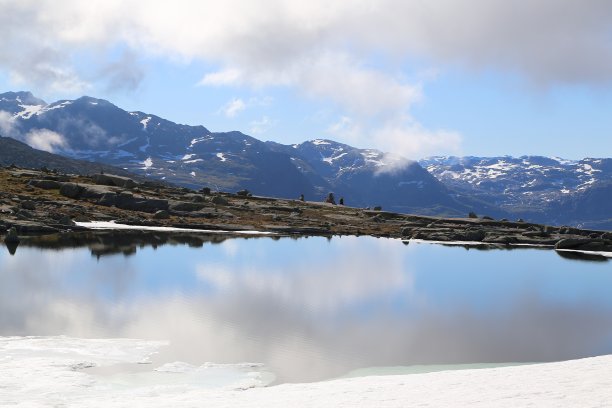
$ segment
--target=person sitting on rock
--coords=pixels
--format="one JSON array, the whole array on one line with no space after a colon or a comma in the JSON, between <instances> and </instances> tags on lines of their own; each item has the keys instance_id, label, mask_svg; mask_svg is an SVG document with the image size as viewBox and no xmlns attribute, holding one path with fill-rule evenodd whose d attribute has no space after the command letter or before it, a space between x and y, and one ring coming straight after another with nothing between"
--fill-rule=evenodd
<instances>
[{"instance_id":1,"label":"person sitting on rock","mask_svg":"<svg viewBox=\"0 0 612 408\"><path fill-rule=\"evenodd\" d=\"M325 201L327 203L333 204L334 205L336 204L334 194L330 192L327 197Z\"/></svg>"},{"instance_id":2,"label":"person sitting on rock","mask_svg":"<svg viewBox=\"0 0 612 408\"><path fill-rule=\"evenodd\" d=\"M303 202L304 200L305 202L304 194L300 194L299 200Z\"/></svg>"},{"instance_id":3,"label":"person sitting on rock","mask_svg":"<svg viewBox=\"0 0 612 408\"><path fill-rule=\"evenodd\" d=\"M344 205L344 199L342 196L339 200L339 205Z\"/></svg>"}]
</instances>

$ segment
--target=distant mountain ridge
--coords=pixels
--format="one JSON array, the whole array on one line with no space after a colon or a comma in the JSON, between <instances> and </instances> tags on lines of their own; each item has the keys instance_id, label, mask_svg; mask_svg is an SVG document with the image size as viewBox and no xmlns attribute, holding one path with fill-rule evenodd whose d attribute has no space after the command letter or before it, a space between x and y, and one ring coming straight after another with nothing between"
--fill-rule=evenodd
<instances>
[{"instance_id":1,"label":"distant mountain ridge","mask_svg":"<svg viewBox=\"0 0 612 408\"><path fill-rule=\"evenodd\" d=\"M587 159L576 161L536 156L514 157L432 157L417 162L372 149L360 149L330 140L316 139L293 145L264 142L240 132L213 132L202 126L181 125L141 111L128 112L105 100L88 97L47 103L28 92L9 92L0 95L0 110L10 117L11 137L32 143L31 136L42 130L56 132L50 147L56 153L70 158L103 163L137 174L195 188L206 187L224 191L251 190L254 194L291 198L304 194L308 200L321 200L329 192L334 192L337 198L344 197L347 204L360 207L380 206L391 211L444 216L464 216L470 211L499 218L520 218L546 223L612 229L612 186L612 159Z\"/></svg>"},{"instance_id":2,"label":"distant mountain ridge","mask_svg":"<svg viewBox=\"0 0 612 408\"><path fill-rule=\"evenodd\" d=\"M612 228L612 158L587 158L580 160L568 160L554 157L524 156L517 158L508 156L496 157L448 157L433 157L421 160L420 164L444 184L459 194L472 196L501 208L505 211L539 222L576 225L592 227Z\"/></svg>"}]
</instances>

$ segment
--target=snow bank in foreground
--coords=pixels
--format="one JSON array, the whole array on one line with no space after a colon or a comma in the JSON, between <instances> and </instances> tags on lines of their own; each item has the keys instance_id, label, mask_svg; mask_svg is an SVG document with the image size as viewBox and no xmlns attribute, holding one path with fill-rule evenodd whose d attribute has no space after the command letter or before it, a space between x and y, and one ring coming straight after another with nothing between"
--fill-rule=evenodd
<instances>
[{"instance_id":1,"label":"snow bank in foreground","mask_svg":"<svg viewBox=\"0 0 612 408\"><path fill-rule=\"evenodd\" d=\"M104 221L94 221L90 222L76 222L75 224L79 226L91 229L110 230L131 230L148 231L171 232L191 232L198 233L221 234L257 235L274 235L276 233L251 230L228 231L220 230L191 229L187 228L163 227L144 226L120 224L113 221L106 222Z\"/></svg>"},{"instance_id":2,"label":"snow bank in foreground","mask_svg":"<svg viewBox=\"0 0 612 408\"><path fill-rule=\"evenodd\" d=\"M160 382L146 378L138 383L122 384L89 374L83 368L93 365L145 362L164 343L122 339L86 340L63 337L33 338L0 338L0 406L39 407L264 407L409 407L520 407L524 406L585 407L599 407L612 406L612 355L564 362L484 369L440 372L421 374L354 378L307 384L288 384L264 388L251 388L262 384L254 365L245 364L234 366L209 364L199 367L179 362L162 365L155 374L153 366L147 375L171 375L172 380ZM243 376L229 386L206 388L182 375L190 375L208 370L229 370L242 370Z\"/></svg>"},{"instance_id":3,"label":"snow bank in foreground","mask_svg":"<svg viewBox=\"0 0 612 408\"><path fill-rule=\"evenodd\" d=\"M135 406L130 403L133 394L141 398L143 406L150 406L150 401L173 407L173 402L187 391L196 401L212 389L223 390L241 390L266 385L274 381L274 376L264 370L263 365L250 363L234 364L219 364L207 363L199 367L181 362L167 363L157 367L151 363L150 357L158 352L167 342L126 339L77 339L64 336L52 337L0 337L0 407L10 406L29 407L75 407L98 406L114 407ZM105 375L96 374L91 368L116 366L117 372ZM136 364L148 364L144 370Z\"/></svg>"}]
</instances>

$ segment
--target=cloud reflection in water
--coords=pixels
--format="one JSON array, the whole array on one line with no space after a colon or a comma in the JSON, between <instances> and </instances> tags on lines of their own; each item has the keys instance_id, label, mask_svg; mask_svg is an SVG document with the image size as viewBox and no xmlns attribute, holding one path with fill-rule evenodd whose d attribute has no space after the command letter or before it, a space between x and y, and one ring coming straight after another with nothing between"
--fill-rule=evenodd
<instances>
[{"instance_id":1,"label":"cloud reflection in water","mask_svg":"<svg viewBox=\"0 0 612 408\"><path fill-rule=\"evenodd\" d=\"M612 302L605 294L612 286L612 274L606 264L570 262L545 251L473 251L424 245L404 247L399 241L347 237L330 241L317 238L298 240L231 240L197 249L178 247L143 248L132 257L112 256L96 260L85 250L73 249L56 252L25 248L12 257L0 254L0 335L66 335L88 337L125 337L170 340L171 344L158 358L159 363L178 360L199 364L208 361L220 363L263 362L284 381L306 381L334 377L359 367L428 364L540 361L565 359L612 352Z\"/></svg>"}]
</instances>

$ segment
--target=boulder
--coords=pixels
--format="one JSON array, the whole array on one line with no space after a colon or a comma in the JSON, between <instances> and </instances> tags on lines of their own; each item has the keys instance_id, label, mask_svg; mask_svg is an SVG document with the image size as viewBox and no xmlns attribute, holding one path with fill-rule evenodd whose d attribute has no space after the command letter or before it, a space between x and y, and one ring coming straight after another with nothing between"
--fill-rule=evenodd
<instances>
[{"instance_id":1,"label":"boulder","mask_svg":"<svg viewBox=\"0 0 612 408\"><path fill-rule=\"evenodd\" d=\"M115 197L115 206L118 208L127 210L147 212L156 212L160 210L169 210L169 205L168 200L160 199L149 199L141 197L136 197L131 194L123 192Z\"/></svg>"},{"instance_id":2,"label":"boulder","mask_svg":"<svg viewBox=\"0 0 612 408\"><path fill-rule=\"evenodd\" d=\"M20 240L17 234L17 231L15 227L11 227L7 232L7 233L4 240L6 244L7 243L12 244L16 244L20 242Z\"/></svg>"},{"instance_id":3,"label":"boulder","mask_svg":"<svg viewBox=\"0 0 612 408\"><path fill-rule=\"evenodd\" d=\"M485 237L482 241L483 242L488 243L501 244L505 244L518 243L519 239L515 236L511 235L500 235L494 232L490 233L487 233Z\"/></svg>"},{"instance_id":4,"label":"boulder","mask_svg":"<svg viewBox=\"0 0 612 408\"><path fill-rule=\"evenodd\" d=\"M139 185L131 179L127 177L105 174L96 174L91 176L92 180L97 184L101 185L114 186L131 189Z\"/></svg>"},{"instance_id":5,"label":"boulder","mask_svg":"<svg viewBox=\"0 0 612 408\"><path fill-rule=\"evenodd\" d=\"M69 182L65 182L67 183L61 183L60 190L60 194L66 197L74 199L78 199L81 195L84 190L85 189L81 186L75 183Z\"/></svg>"},{"instance_id":6,"label":"boulder","mask_svg":"<svg viewBox=\"0 0 612 408\"><path fill-rule=\"evenodd\" d=\"M522 233L523 236L532 238L535 237L549 237L552 235L548 232L540 231L526 231Z\"/></svg>"},{"instance_id":7,"label":"boulder","mask_svg":"<svg viewBox=\"0 0 612 408\"><path fill-rule=\"evenodd\" d=\"M185 199L188 199L196 203L200 203L205 201L203 195L190 193L191 194L186 194L182 197Z\"/></svg>"},{"instance_id":8,"label":"boulder","mask_svg":"<svg viewBox=\"0 0 612 408\"><path fill-rule=\"evenodd\" d=\"M21 203L21 208L32 211L36 210L36 204L33 202L35 201L27 200L22 202Z\"/></svg>"},{"instance_id":9,"label":"boulder","mask_svg":"<svg viewBox=\"0 0 612 408\"><path fill-rule=\"evenodd\" d=\"M467 241L474 241L478 242L482 241L485 237L487 233L483 230L477 229L479 230L467 230L464 235L464 239Z\"/></svg>"},{"instance_id":10,"label":"boulder","mask_svg":"<svg viewBox=\"0 0 612 408\"><path fill-rule=\"evenodd\" d=\"M229 204L228 200L223 197L219 196L214 196L211 201L213 204L220 205L227 205Z\"/></svg>"},{"instance_id":11,"label":"boulder","mask_svg":"<svg viewBox=\"0 0 612 408\"><path fill-rule=\"evenodd\" d=\"M50 180L42 180L32 179L34 180L30 180L28 184L34 187L47 190L58 189L60 189L61 185L58 181Z\"/></svg>"},{"instance_id":12,"label":"boulder","mask_svg":"<svg viewBox=\"0 0 612 408\"><path fill-rule=\"evenodd\" d=\"M72 219L67 215L63 215L58 221L59 224L67 226L72 226L76 225Z\"/></svg>"},{"instance_id":13,"label":"boulder","mask_svg":"<svg viewBox=\"0 0 612 408\"><path fill-rule=\"evenodd\" d=\"M83 189L81 193L81 198L96 199L100 199L107 194L115 192L112 189L106 186L98 185L82 185Z\"/></svg>"},{"instance_id":14,"label":"boulder","mask_svg":"<svg viewBox=\"0 0 612 408\"><path fill-rule=\"evenodd\" d=\"M106 193L97 201L98 205L106 206L111 207L109 206L114 206L116 203L117 194L113 193Z\"/></svg>"},{"instance_id":15,"label":"boulder","mask_svg":"<svg viewBox=\"0 0 612 408\"><path fill-rule=\"evenodd\" d=\"M182 211L189 212L198 211L205 207L205 205L201 203L192 202L176 201L172 201L169 206L170 210L175 211Z\"/></svg>"},{"instance_id":16,"label":"boulder","mask_svg":"<svg viewBox=\"0 0 612 408\"><path fill-rule=\"evenodd\" d=\"M597 251L612 252L612 241L603 239L592 239L584 238L580 239L568 238L558 241L555 245L555 249L560 250L566 249L570 250L593 251Z\"/></svg>"},{"instance_id":17,"label":"boulder","mask_svg":"<svg viewBox=\"0 0 612 408\"><path fill-rule=\"evenodd\" d=\"M168 211L164 210L160 210L154 213L156 214L153 215L153 219L157 219L158 220L162 219L166 219L170 218L170 215Z\"/></svg>"},{"instance_id":18,"label":"boulder","mask_svg":"<svg viewBox=\"0 0 612 408\"><path fill-rule=\"evenodd\" d=\"M242 197L250 197L252 195L249 191L249 190L244 189L237 192L236 195Z\"/></svg>"}]
</instances>

